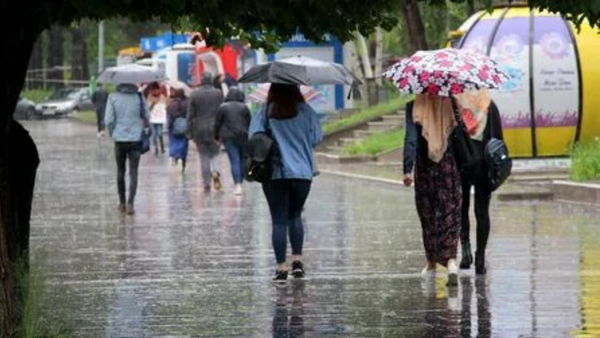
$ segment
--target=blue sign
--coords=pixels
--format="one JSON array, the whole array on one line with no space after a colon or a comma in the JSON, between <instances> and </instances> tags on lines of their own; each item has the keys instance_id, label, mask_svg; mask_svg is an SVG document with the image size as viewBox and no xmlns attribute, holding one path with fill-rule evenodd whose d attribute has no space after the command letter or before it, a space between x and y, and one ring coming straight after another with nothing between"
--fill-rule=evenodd
<instances>
[{"instance_id":1,"label":"blue sign","mask_svg":"<svg viewBox=\"0 0 600 338\"><path fill-rule=\"evenodd\" d=\"M189 40L189 36L185 34L173 34L172 32L168 32L164 34L157 37L145 37L141 39L140 43L142 51L146 53L149 52L155 52L174 45L182 43L187 43Z\"/></svg>"}]
</instances>

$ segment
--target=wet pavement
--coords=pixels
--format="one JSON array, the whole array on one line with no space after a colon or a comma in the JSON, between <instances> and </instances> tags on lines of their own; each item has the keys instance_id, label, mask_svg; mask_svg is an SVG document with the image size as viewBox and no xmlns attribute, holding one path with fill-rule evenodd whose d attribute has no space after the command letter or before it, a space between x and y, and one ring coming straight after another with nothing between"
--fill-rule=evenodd
<instances>
[{"instance_id":1,"label":"wet pavement","mask_svg":"<svg viewBox=\"0 0 600 338\"><path fill-rule=\"evenodd\" d=\"M42 159L34 201L31 238L33 263L42 272L45 288L43 303L51 309L49 316L73 332L75 337L541 337L600 337L600 224L597 210L549 202L494 202L492 212L492 232L487 256L489 273L485 278L475 277L472 270L462 274L458 288L447 288L441 268L436 279L423 279L419 273L424 263L420 226L414 207L412 191L398 186L324 174L316 178L304 214L306 229L305 262L308 278L302 282L294 281L283 287L275 287L270 281L274 268L268 208L258 184L246 184L244 196L233 196L230 175L225 176L225 192L205 194L201 187L197 155L191 145L189 171L183 176L169 165L167 157L142 156L135 217L122 217L117 213L116 172L110 140L96 138L94 127L66 120L51 120L26 123L38 145Z\"/></svg>"}]
</instances>

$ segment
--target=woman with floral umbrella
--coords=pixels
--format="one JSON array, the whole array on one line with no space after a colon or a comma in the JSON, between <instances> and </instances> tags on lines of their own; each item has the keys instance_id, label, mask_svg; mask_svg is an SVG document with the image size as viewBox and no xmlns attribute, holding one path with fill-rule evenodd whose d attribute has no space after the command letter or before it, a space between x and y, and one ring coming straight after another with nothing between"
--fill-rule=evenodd
<instances>
[{"instance_id":1,"label":"woman with floral umbrella","mask_svg":"<svg viewBox=\"0 0 600 338\"><path fill-rule=\"evenodd\" d=\"M415 100L406 105L406 128L404 154L404 184L410 186L414 180L416 205L421 224L427 264L423 271L427 275L435 273L437 263L446 266L448 274L448 286L456 285L458 280L457 247L461 231L463 196L461 176L453 145L452 135L457 125L455 117L456 100L454 96L464 92L497 87L509 79L492 60L483 55L451 49L432 51L422 51L393 65L385 74L386 78L391 81L404 93L417 94Z\"/></svg>"}]
</instances>

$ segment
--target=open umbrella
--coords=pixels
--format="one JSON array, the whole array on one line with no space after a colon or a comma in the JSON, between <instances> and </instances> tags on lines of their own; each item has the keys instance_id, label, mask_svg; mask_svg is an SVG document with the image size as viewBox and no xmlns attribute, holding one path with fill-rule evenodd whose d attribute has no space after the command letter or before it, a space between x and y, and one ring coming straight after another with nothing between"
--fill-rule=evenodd
<instances>
[{"instance_id":1,"label":"open umbrella","mask_svg":"<svg viewBox=\"0 0 600 338\"><path fill-rule=\"evenodd\" d=\"M298 56L257 65L249 69L239 80L240 83L270 83L293 84L311 85L320 84L360 84L360 80L349 70L341 64L326 62L311 58L302 56Z\"/></svg>"},{"instance_id":2,"label":"open umbrella","mask_svg":"<svg viewBox=\"0 0 600 338\"><path fill-rule=\"evenodd\" d=\"M166 76L157 70L151 67L134 64L128 64L108 68L101 73L97 81L103 83L121 84L126 83L131 83L136 84L143 83L160 82L166 80Z\"/></svg>"},{"instance_id":3,"label":"open umbrella","mask_svg":"<svg viewBox=\"0 0 600 338\"><path fill-rule=\"evenodd\" d=\"M407 58L400 61L389 68L384 74L387 79L392 81L401 92L409 94L426 94L442 96L451 96L467 91L498 88L510 79L508 75L504 73L497 63L484 54L456 49L442 49L431 51L420 51Z\"/></svg>"},{"instance_id":4,"label":"open umbrella","mask_svg":"<svg viewBox=\"0 0 600 338\"><path fill-rule=\"evenodd\" d=\"M248 96L248 100L259 103L263 103L267 101L270 86L269 82L264 84L259 84L252 90ZM321 93L312 86L307 86L301 85L300 90L306 102L310 103L317 101L321 98Z\"/></svg>"}]
</instances>

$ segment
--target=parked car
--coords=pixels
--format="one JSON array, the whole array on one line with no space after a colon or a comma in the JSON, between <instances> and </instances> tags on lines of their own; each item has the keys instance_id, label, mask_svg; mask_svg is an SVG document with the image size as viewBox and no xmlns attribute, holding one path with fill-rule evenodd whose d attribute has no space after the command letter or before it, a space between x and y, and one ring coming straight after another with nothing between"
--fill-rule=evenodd
<instances>
[{"instance_id":1,"label":"parked car","mask_svg":"<svg viewBox=\"0 0 600 338\"><path fill-rule=\"evenodd\" d=\"M34 118L36 112L35 107L35 103L32 101L22 97L19 97L15 110L13 114L13 117L18 120L29 120Z\"/></svg>"},{"instance_id":2,"label":"parked car","mask_svg":"<svg viewBox=\"0 0 600 338\"><path fill-rule=\"evenodd\" d=\"M38 104L37 104L35 108L37 116L63 116L76 113L85 110L93 110L94 106L91 100L91 95L89 90L86 86L82 88L66 88L60 89L55 92Z\"/></svg>"}]
</instances>

